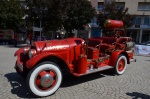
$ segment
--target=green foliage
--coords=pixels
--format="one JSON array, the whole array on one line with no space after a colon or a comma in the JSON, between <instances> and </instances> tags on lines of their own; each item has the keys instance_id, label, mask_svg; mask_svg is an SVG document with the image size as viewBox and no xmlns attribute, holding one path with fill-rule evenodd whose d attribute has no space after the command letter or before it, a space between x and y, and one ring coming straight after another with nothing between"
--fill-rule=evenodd
<instances>
[{"instance_id":1,"label":"green foliage","mask_svg":"<svg viewBox=\"0 0 150 99\"><path fill-rule=\"evenodd\" d=\"M136 15L130 15L128 12L128 8L121 7L117 6L115 2L110 3L112 4L109 3L105 4L103 9L102 12L99 12L98 19L98 23L101 28L104 28L104 23L106 19L120 20L123 21L124 25L124 28L132 26L132 21L134 20L135 16Z\"/></svg>"},{"instance_id":2,"label":"green foliage","mask_svg":"<svg viewBox=\"0 0 150 99\"><path fill-rule=\"evenodd\" d=\"M94 17L96 12L94 8L92 7L91 3L87 0L71 0L70 4L70 8L69 6L67 13L68 11L67 16L69 17L65 20L64 25L65 27L72 30L73 29L81 29L83 28L83 24L84 25L91 22L92 18Z\"/></svg>"},{"instance_id":3,"label":"green foliage","mask_svg":"<svg viewBox=\"0 0 150 99\"><path fill-rule=\"evenodd\" d=\"M95 14L95 10L92 6L90 2L87 0L29 0L31 1L27 3L29 8L27 12L27 13L29 16L29 18L28 19L33 22L35 19L39 20L39 16L42 17L42 21L44 29L49 30L55 31L59 29L63 26L64 27L66 31L70 31L74 29L80 29L84 25L90 22L91 22L91 20ZM36 12L36 10L37 8L40 13Z\"/></svg>"},{"instance_id":4,"label":"green foliage","mask_svg":"<svg viewBox=\"0 0 150 99\"><path fill-rule=\"evenodd\" d=\"M24 14L24 12L17 1L13 0L8 0L10 1L6 0L2 0L4 1L0 1L0 29L13 29L13 30L18 28L20 24L20 23L22 20L22 18Z\"/></svg>"}]
</instances>

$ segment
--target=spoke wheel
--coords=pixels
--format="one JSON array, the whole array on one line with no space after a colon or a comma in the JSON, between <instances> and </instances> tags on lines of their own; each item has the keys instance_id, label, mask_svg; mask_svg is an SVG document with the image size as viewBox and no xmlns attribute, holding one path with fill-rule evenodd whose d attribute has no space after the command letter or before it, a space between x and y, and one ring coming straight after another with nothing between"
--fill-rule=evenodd
<instances>
[{"instance_id":1,"label":"spoke wheel","mask_svg":"<svg viewBox=\"0 0 150 99\"><path fill-rule=\"evenodd\" d=\"M124 59L121 59L118 63L118 69L120 72L124 69L125 65L125 63Z\"/></svg>"},{"instance_id":2,"label":"spoke wheel","mask_svg":"<svg viewBox=\"0 0 150 99\"><path fill-rule=\"evenodd\" d=\"M120 75L124 73L127 65L127 59L124 55L120 54L122 55L119 55L118 60L117 59L115 70L116 74Z\"/></svg>"},{"instance_id":3,"label":"spoke wheel","mask_svg":"<svg viewBox=\"0 0 150 99\"><path fill-rule=\"evenodd\" d=\"M59 87L61 83L62 79L62 74L60 70L57 65L51 62L44 62L42 63L41 63L34 68L30 71L27 77L27 85L30 92L37 96L47 96L53 94Z\"/></svg>"}]
</instances>

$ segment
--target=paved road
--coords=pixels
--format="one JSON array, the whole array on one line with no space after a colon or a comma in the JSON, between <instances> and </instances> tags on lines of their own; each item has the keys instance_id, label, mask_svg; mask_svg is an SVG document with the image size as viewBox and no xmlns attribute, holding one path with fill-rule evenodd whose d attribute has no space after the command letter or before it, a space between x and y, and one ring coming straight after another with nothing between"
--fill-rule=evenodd
<instances>
[{"instance_id":1,"label":"paved road","mask_svg":"<svg viewBox=\"0 0 150 99\"><path fill-rule=\"evenodd\" d=\"M41 99L150 99L150 57L140 56L135 56L136 59L137 57L137 61L135 64L134 62L127 67L125 74L124 74L120 76L114 75L111 73L107 71L86 76L81 77L79 78L65 77L61 86L56 93L48 97L44 97ZM17 59L13 56L14 52L19 48L16 48L8 46L1 46L0 44L0 99L10 99L31 98L35 98L34 96L27 92L25 81L17 75L14 69L15 59Z\"/></svg>"}]
</instances>

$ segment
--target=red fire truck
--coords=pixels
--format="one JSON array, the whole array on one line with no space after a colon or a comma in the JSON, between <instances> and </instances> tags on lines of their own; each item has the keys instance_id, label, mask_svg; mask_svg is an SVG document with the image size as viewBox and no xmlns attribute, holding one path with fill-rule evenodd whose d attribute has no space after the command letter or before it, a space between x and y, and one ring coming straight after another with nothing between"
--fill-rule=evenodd
<instances>
[{"instance_id":1,"label":"red fire truck","mask_svg":"<svg viewBox=\"0 0 150 99\"><path fill-rule=\"evenodd\" d=\"M34 42L34 46L28 46L20 49L16 51L14 55L17 56L16 65L15 63L15 68L18 74L24 77L26 77L27 86L30 92L38 96L47 96L53 94L60 86L62 81L63 75L63 73L69 72L73 75L78 77L97 72L105 70L112 69L116 74L120 75L124 73L127 67L127 64L130 64L131 61L137 61L133 58L134 48L134 43L133 43L131 38L127 37L118 37L113 36L109 37L106 37L88 38L84 40L80 38L68 38L61 40L56 40L42 41ZM110 24L112 24L111 21Z\"/></svg>"}]
</instances>

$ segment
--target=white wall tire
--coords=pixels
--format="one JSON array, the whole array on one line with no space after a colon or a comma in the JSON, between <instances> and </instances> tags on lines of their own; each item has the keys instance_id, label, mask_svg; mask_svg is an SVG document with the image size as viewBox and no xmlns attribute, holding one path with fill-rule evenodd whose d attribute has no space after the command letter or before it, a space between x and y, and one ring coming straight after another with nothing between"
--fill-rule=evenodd
<instances>
[{"instance_id":1,"label":"white wall tire","mask_svg":"<svg viewBox=\"0 0 150 99\"><path fill-rule=\"evenodd\" d=\"M116 74L121 75L125 72L127 64L127 60L126 56L125 56L121 54L121 56L120 54L117 60L115 70Z\"/></svg>"},{"instance_id":2,"label":"white wall tire","mask_svg":"<svg viewBox=\"0 0 150 99\"><path fill-rule=\"evenodd\" d=\"M60 87L62 80L62 74L60 70L57 65L51 62L45 62L41 63L34 68L30 71L27 77L27 86L30 92L35 95L38 96L42 97L44 96L48 96L56 92L59 87Z\"/></svg>"}]
</instances>

